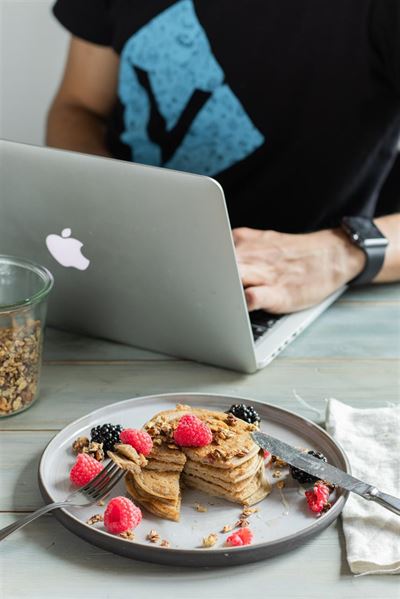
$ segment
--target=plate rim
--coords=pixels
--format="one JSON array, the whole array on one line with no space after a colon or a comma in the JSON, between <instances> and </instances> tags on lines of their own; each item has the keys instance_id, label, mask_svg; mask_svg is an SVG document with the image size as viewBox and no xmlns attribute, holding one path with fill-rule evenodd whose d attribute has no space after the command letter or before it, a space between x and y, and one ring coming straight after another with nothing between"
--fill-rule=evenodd
<instances>
[{"instance_id":1,"label":"plate rim","mask_svg":"<svg viewBox=\"0 0 400 599\"><path fill-rule=\"evenodd\" d=\"M46 445L41 455L37 472L40 492L46 504L55 500L48 491L43 476L44 464L53 442L70 427L74 427L89 416L93 416L112 406L118 407L126 403L142 400L160 400L175 398L203 397L221 399L235 399L257 403L300 420L304 422L313 429L315 429L337 449L346 467L345 472L351 475L351 469L349 461L343 447L323 428L311 420L285 408L267 402L263 402L251 397L222 393L196 392L169 392L157 394L142 395L111 403L90 412L69 423L53 436ZM83 532L88 533L83 537L87 541L87 535L92 536L94 532L98 539L104 538L104 542L129 547L138 547L151 550L151 555L162 557L166 555L178 557L186 556L195 557L202 555L231 557L252 551L265 551L275 546L289 544L299 538L299 532L270 541L239 547L231 547L213 548L211 552L207 552L201 547L190 549L171 548L167 549L151 545L148 546L142 543L135 543L90 526L64 508L53 511L56 518L65 526L79 536L81 536L79 532L68 526L65 521L69 519L78 527L83 527ZM343 489L331 509L322 516L301 531L301 538L307 539L316 532L321 531L335 521L341 513L349 495L349 491ZM141 559L139 555L133 559ZM149 559L145 561L154 561Z\"/></svg>"}]
</instances>

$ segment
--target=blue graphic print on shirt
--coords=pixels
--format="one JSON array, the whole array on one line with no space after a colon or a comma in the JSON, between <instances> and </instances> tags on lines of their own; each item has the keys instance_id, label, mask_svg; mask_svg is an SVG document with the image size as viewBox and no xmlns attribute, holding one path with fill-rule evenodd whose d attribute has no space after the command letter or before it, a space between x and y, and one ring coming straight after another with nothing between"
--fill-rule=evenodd
<instances>
[{"instance_id":1,"label":"blue graphic print on shirt","mask_svg":"<svg viewBox=\"0 0 400 599\"><path fill-rule=\"evenodd\" d=\"M180 0L154 18L137 32L126 42L121 55L119 87L118 91L124 110L124 130L120 139L131 148L132 159L141 163L155 165L213 176L247 157L264 143L264 138L251 121L240 102L226 83L224 73L213 55L206 35L196 16L192 0Z\"/></svg>"}]
</instances>

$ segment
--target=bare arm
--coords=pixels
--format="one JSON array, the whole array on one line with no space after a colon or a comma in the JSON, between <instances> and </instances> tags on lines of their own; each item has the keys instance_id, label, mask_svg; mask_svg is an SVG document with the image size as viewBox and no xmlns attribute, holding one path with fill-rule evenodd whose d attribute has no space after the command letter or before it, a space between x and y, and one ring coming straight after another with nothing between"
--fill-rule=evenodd
<instances>
[{"instance_id":1,"label":"bare arm","mask_svg":"<svg viewBox=\"0 0 400 599\"><path fill-rule=\"evenodd\" d=\"M376 283L382 283L400 281L400 213L397 213L379 218L374 221L381 231L389 240L389 245L386 251L384 264L381 270L373 282Z\"/></svg>"},{"instance_id":2,"label":"bare arm","mask_svg":"<svg viewBox=\"0 0 400 599\"><path fill-rule=\"evenodd\" d=\"M309 307L321 301L331 293L353 279L363 270L365 263L365 256L362 250L350 242L345 233L340 229L326 229L314 233L293 235L245 228L240 228L233 231L239 268L249 310L263 309L278 313L287 313ZM382 283L400 280L400 214L394 214L374 220L389 242L383 267L373 282Z\"/></svg>"},{"instance_id":3,"label":"bare arm","mask_svg":"<svg viewBox=\"0 0 400 599\"><path fill-rule=\"evenodd\" d=\"M72 36L62 82L48 113L46 143L50 146L104 156L109 156L105 142L105 123L116 101L119 57L111 48L90 43Z\"/></svg>"}]
</instances>

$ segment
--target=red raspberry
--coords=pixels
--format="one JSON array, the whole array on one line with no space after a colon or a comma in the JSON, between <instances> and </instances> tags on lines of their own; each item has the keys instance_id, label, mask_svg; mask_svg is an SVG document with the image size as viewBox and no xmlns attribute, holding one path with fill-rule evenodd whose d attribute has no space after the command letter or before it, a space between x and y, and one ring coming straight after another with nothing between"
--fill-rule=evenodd
<instances>
[{"instance_id":1,"label":"red raspberry","mask_svg":"<svg viewBox=\"0 0 400 599\"><path fill-rule=\"evenodd\" d=\"M141 453L146 456L149 455L153 447L152 439L148 433L144 431L135 429L124 429L120 434L119 438L122 443L131 445L137 452Z\"/></svg>"},{"instance_id":2,"label":"red raspberry","mask_svg":"<svg viewBox=\"0 0 400 599\"><path fill-rule=\"evenodd\" d=\"M142 512L132 501L127 498L122 496L118 496L110 500L104 513L104 524L107 531L114 534L119 534L128 530L132 530L138 526L142 519Z\"/></svg>"},{"instance_id":3,"label":"red raspberry","mask_svg":"<svg viewBox=\"0 0 400 599\"><path fill-rule=\"evenodd\" d=\"M104 467L102 463L99 462L91 456L85 453L79 453L77 457L76 461L70 472L70 479L73 484L80 487L85 485L91 481L98 474L102 471Z\"/></svg>"},{"instance_id":4,"label":"red raspberry","mask_svg":"<svg viewBox=\"0 0 400 599\"><path fill-rule=\"evenodd\" d=\"M317 481L315 484L313 489L305 492L306 500L311 511L317 513L321 513L328 506L328 502L330 493L330 489L325 483L321 481Z\"/></svg>"},{"instance_id":5,"label":"red raspberry","mask_svg":"<svg viewBox=\"0 0 400 599\"><path fill-rule=\"evenodd\" d=\"M226 540L227 545L232 546L240 546L247 545L251 543L253 538L253 534L249 528L241 528L241 529L229 536Z\"/></svg>"},{"instance_id":6,"label":"red raspberry","mask_svg":"<svg viewBox=\"0 0 400 599\"><path fill-rule=\"evenodd\" d=\"M196 416L188 414L181 417L174 433L174 439L177 445L187 447L201 447L210 444L212 441L212 433L208 425L204 423Z\"/></svg>"},{"instance_id":7,"label":"red raspberry","mask_svg":"<svg viewBox=\"0 0 400 599\"><path fill-rule=\"evenodd\" d=\"M264 460L270 459L271 455L271 453L267 450L263 450L263 456Z\"/></svg>"}]
</instances>

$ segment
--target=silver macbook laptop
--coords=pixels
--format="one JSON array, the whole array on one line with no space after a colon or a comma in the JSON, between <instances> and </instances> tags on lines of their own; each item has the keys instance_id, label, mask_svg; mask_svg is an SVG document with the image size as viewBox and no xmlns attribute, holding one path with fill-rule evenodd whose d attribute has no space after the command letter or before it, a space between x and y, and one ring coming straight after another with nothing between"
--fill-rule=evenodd
<instances>
[{"instance_id":1,"label":"silver macbook laptop","mask_svg":"<svg viewBox=\"0 0 400 599\"><path fill-rule=\"evenodd\" d=\"M222 187L214 180L207 177L70 152L0 141L0 253L27 257L47 267L54 274L55 284L49 304L48 324L177 356L249 373L265 366L342 293L343 288L313 308L279 318L262 312L253 313L249 316L235 258L234 248Z\"/></svg>"}]
</instances>

